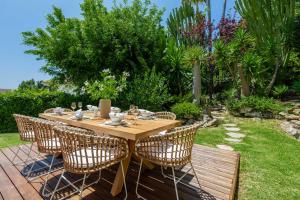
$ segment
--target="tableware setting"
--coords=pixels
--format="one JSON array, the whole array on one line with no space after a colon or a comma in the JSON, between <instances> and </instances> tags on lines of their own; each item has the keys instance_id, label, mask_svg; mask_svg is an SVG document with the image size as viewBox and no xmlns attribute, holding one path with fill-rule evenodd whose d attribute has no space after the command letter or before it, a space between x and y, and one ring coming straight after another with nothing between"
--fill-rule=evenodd
<instances>
[{"instance_id":1,"label":"tableware setting","mask_svg":"<svg viewBox=\"0 0 300 200\"><path fill-rule=\"evenodd\" d=\"M139 109L140 116L139 114L138 119L147 120L155 119L155 118L154 114L156 113L143 109Z\"/></svg>"},{"instance_id":2,"label":"tableware setting","mask_svg":"<svg viewBox=\"0 0 300 200\"><path fill-rule=\"evenodd\" d=\"M63 114L64 109L60 107L57 107L53 109L53 113L59 115L63 115L64 113Z\"/></svg>"}]
</instances>

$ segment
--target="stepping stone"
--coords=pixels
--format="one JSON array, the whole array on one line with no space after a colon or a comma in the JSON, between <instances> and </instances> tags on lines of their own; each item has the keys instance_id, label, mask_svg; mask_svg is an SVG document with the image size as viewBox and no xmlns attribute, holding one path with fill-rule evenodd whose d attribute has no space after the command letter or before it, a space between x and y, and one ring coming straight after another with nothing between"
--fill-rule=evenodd
<instances>
[{"instance_id":1,"label":"stepping stone","mask_svg":"<svg viewBox=\"0 0 300 200\"><path fill-rule=\"evenodd\" d=\"M227 132L229 133L224 133L227 135L231 137L231 138L240 139L238 138L243 138L246 136L244 134L232 132Z\"/></svg>"},{"instance_id":2,"label":"stepping stone","mask_svg":"<svg viewBox=\"0 0 300 200\"><path fill-rule=\"evenodd\" d=\"M236 132L240 131L240 128L234 127L225 127L225 130L229 131Z\"/></svg>"},{"instance_id":3,"label":"stepping stone","mask_svg":"<svg viewBox=\"0 0 300 200\"><path fill-rule=\"evenodd\" d=\"M224 127L236 127L238 125L231 123L227 123L229 124L223 124Z\"/></svg>"},{"instance_id":4,"label":"stepping stone","mask_svg":"<svg viewBox=\"0 0 300 200\"><path fill-rule=\"evenodd\" d=\"M232 147L227 145L224 145L220 144L222 145L217 145L217 148L230 151L233 151L233 148Z\"/></svg>"},{"instance_id":5,"label":"stepping stone","mask_svg":"<svg viewBox=\"0 0 300 200\"><path fill-rule=\"evenodd\" d=\"M226 141L238 143L242 141L241 139L231 138L225 138Z\"/></svg>"}]
</instances>

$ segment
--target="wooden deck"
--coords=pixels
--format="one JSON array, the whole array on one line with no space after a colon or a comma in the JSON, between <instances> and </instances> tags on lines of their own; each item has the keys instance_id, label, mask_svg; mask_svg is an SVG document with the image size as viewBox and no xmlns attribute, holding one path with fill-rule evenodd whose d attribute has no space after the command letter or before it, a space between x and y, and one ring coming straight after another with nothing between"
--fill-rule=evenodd
<instances>
[{"instance_id":1,"label":"wooden deck","mask_svg":"<svg viewBox=\"0 0 300 200\"><path fill-rule=\"evenodd\" d=\"M211 200L219 199L230 200L234 199L235 190L238 176L239 160L239 154L237 153L203 146L199 145L195 145L193 151L193 163L197 174L200 180L201 190L194 189L178 183L179 199L192 200L200 199ZM28 168L30 163L26 166L13 166L10 161L16 151L16 147L10 148L0 149L0 200L34 200L43 199L40 195L45 177L39 178L28 184L26 180L20 173ZM172 180L162 178L159 166L154 170L143 169L141 180L140 193L149 200L170 199L175 199L174 185ZM110 170L103 171L102 175L103 179L97 184L86 189L83 194L84 199L106 199L124 199L124 191L119 195L113 198L110 193L111 186L116 172L117 166L113 166ZM132 200L136 199L135 190L138 168L138 163L132 161L127 175L128 199ZM61 171L56 171L51 174L50 183L50 187L53 188L59 177ZM195 179L192 174L185 177L184 180L188 185L197 186ZM24 152L20 152L17 161L22 161L24 158ZM72 189L68 188L58 195L63 196ZM70 174L70 178L74 180L78 178L78 176ZM24 145L23 151L28 150L29 145ZM76 195L69 199L79 199ZM94 174L90 179L97 178ZM36 147L33 154L37 154ZM45 160L49 161L49 157L45 157ZM179 173L186 170L184 167Z\"/></svg>"}]
</instances>

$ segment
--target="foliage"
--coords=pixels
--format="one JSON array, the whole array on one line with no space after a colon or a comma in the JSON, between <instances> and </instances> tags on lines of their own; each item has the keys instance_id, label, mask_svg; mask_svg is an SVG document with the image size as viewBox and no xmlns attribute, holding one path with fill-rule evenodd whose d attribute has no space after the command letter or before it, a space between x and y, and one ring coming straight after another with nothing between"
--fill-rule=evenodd
<instances>
[{"instance_id":1,"label":"foliage","mask_svg":"<svg viewBox=\"0 0 300 200\"><path fill-rule=\"evenodd\" d=\"M201 108L196 105L197 104L186 102L182 102L184 103L178 103L172 106L171 111L175 113L177 117L177 118L182 119L198 119L201 115L202 111Z\"/></svg>"},{"instance_id":2,"label":"foliage","mask_svg":"<svg viewBox=\"0 0 300 200\"><path fill-rule=\"evenodd\" d=\"M33 79L29 80L23 81L19 84L18 89L19 90L32 90L43 89L46 87L43 85L43 81L36 81Z\"/></svg>"},{"instance_id":3,"label":"foliage","mask_svg":"<svg viewBox=\"0 0 300 200\"><path fill-rule=\"evenodd\" d=\"M165 104L166 104L171 100L169 95L167 86L165 83L166 79L159 73L156 72L154 67L152 70L145 71L144 75L136 75L133 80L119 97L118 101L123 108L128 109L131 103L132 104L136 105L140 108L147 109L153 111L159 111L163 109Z\"/></svg>"},{"instance_id":4,"label":"foliage","mask_svg":"<svg viewBox=\"0 0 300 200\"><path fill-rule=\"evenodd\" d=\"M108 69L101 71L100 76L101 76L100 80L97 80L91 83L87 82L85 82L85 86L86 92L90 95L93 100L99 100L100 98L105 99L110 99L114 100L118 97L119 93L123 91L126 87L127 82L126 81L129 74L125 72L123 72L122 76L117 80L115 76L111 75L111 73L109 69Z\"/></svg>"},{"instance_id":5,"label":"foliage","mask_svg":"<svg viewBox=\"0 0 300 200\"><path fill-rule=\"evenodd\" d=\"M188 67L192 67L196 64L201 65L205 65L207 62L207 54L204 49L199 46L192 46L194 47L189 47L185 52L183 60L184 64L188 66Z\"/></svg>"},{"instance_id":6,"label":"foliage","mask_svg":"<svg viewBox=\"0 0 300 200\"><path fill-rule=\"evenodd\" d=\"M264 113L265 112L270 112L274 114L277 114L282 111L285 110L285 106L271 98L262 97L254 96L248 96L250 97L245 97L239 100L240 99L231 99L227 101L227 107L229 110L229 111L238 113L243 110L250 109L252 109L252 111Z\"/></svg>"},{"instance_id":7,"label":"foliage","mask_svg":"<svg viewBox=\"0 0 300 200\"><path fill-rule=\"evenodd\" d=\"M42 91L43 90L35 91L28 90L24 91L13 91L4 93L0 93L0 122L1 120L0 127L0 132L13 132L17 130L15 121L12 115L13 113L28 115L37 117L39 113L41 113L45 110L49 108L58 107L58 106L67 108L70 107L71 103L75 101L81 101L85 105L93 103L87 96L75 96L68 94L60 92L56 92Z\"/></svg>"},{"instance_id":8,"label":"foliage","mask_svg":"<svg viewBox=\"0 0 300 200\"><path fill-rule=\"evenodd\" d=\"M282 98L284 94L285 95L286 94L288 90L288 86L284 85L277 85L279 86L274 86L273 95L278 98Z\"/></svg>"},{"instance_id":9,"label":"foliage","mask_svg":"<svg viewBox=\"0 0 300 200\"><path fill-rule=\"evenodd\" d=\"M181 46L176 46L176 41L172 38L168 38L167 42L167 46L165 50L165 54L163 58L164 64L165 62L165 66L162 70L162 73L166 78L168 85L169 91L171 95L181 96L184 95L190 90L192 77L190 68L185 67L185 65L183 65L184 52L185 48Z\"/></svg>"},{"instance_id":10,"label":"foliage","mask_svg":"<svg viewBox=\"0 0 300 200\"><path fill-rule=\"evenodd\" d=\"M25 142L23 142L20 140L20 136L19 133L0 133L0 149L3 148L10 147L22 144L25 144Z\"/></svg>"},{"instance_id":11,"label":"foliage","mask_svg":"<svg viewBox=\"0 0 300 200\"><path fill-rule=\"evenodd\" d=\"M300 80L295 80L293 83L291 88L295 91L295 92L300 94Z\"/></svg>"},{"instance_id":12,"label":"foliage","mask_svg":"<svg viewBox=\"0 0 300 200\"><path fill-rule=\"evenodd\" d=\"M293 27L295 12L295 0L263 0L259 1L255 0L237 0L236 5L237 9L241 15L247 22L248 28L251 33L255 38L258 46L260 50L265 52L268 56L270 65L273 67L273 74L270 79L270 81L266 89L267 96L271 91L277 77L278 70L287 64L289 57L289 55L292 50L290 43L293 35Z\"/></svg>"},{"instance_id":13,"label":"foliage","mask_svg":"<svg viewBox=\"0 0 300 200\"><path fill-rule=\"evenodd\" d=\"M166 37L164 29L160 24L163 11L152 5L149 0L133 0L130 5L124 1L124 3L113 6L109 12L104 6L102 0L85 0L81 5L82 14L83 18L69 18L65 17L61 9L54 7L52 14L47 15L47 25L45 29L37 28L35 32L23 32L23 39L25 44L32 47L26 53L35 55L38 59L46 61L46 65L42 67L43 71L53 76L62 82L71 82L78 86L83 86L85 81L96 81L99 77L97 73L108 67L114 75L120 75L124 70L132 74L143 74L144 70L156 66L159 71L163 67L162 59L166 45Z\"/></svg>"}]
</instances>

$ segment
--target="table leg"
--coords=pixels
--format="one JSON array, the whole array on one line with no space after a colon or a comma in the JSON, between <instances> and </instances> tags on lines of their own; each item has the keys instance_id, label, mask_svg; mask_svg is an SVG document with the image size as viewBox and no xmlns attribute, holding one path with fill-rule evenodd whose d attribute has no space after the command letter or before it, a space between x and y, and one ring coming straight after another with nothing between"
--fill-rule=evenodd
<instances>
[{"instance_id":1,"label":"table leg","mask_svg":"<svg viewBox=\"0 0 300 200\"><path fill-rule=\"evenodd\" d=\"M111 192L112 196L116 196L117 195L122 191L123 185L123 179L121 165L119 165L119 167L115 177L114 182L112 186ZM135 146L135 141L133 140L128 140L128 144L129 150L128 156L127 158L123 160L123 165L125 177L126 177L127 172L129 164L130 164L131 157L133 152L134 152Z\"/></svg>"}]
</instances>

